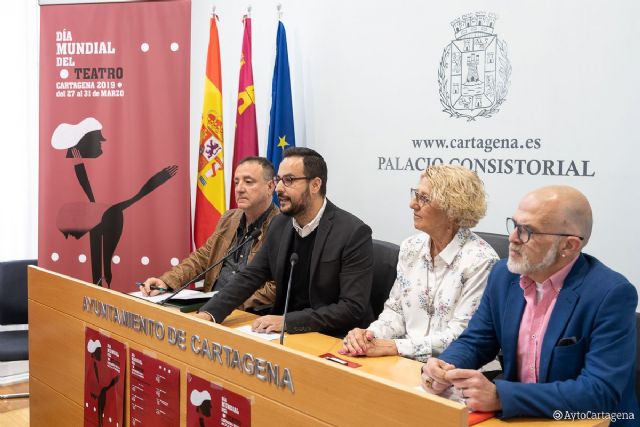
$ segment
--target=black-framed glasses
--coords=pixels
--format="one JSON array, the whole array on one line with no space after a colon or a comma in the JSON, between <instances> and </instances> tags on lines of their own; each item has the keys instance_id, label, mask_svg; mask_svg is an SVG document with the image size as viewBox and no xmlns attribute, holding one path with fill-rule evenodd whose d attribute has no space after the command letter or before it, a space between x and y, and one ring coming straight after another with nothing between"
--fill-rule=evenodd
<instances>
[{"instance_id":1,"label":"black-framed glasses","mask_svg":"<svg viewBox=\"0 0 640 427\"><path fill-rule=\"evenodd\" d=\"M549 233L539 232L531 230L528 225L519 224L512 218L508 217L506 220L506 227L509 236L515 230L517 230L517 235L518 239L523 243L527 243L530 239L531 235L536 234L543 235L547 235L567 237L576 237L580 239L580 240L584 240L584 237L573 234L561 233Z\"/></svg>"},{"instance_id":2,"label":"black-framed glasses","mask_svg":"<svg viewBox=\"0 0 640 427\"><path fill-rule=\"evenodd\" d=\"M415 188L411 188L410 190L411 200L415 200L418 205L422 208L423 207L427 204L431 202L431 199L427 196L421 193L416 189Z\"/></svg>"},{"instance_id":3,"label":"black-framed glasses","mask_svg":"<svg viewBox=\"0 0 640 427\"><path fill-rule=\"evenodd\" d=\"M275 182L276 187L281 180L283 184L286 187L290 187L295 181L300 180L309 180L313 179L313 177L301 176L303 177L298 177L287 175L283 177L277 176L276 175L273 179L274 184Z\"/></svg>"}]
</instances>

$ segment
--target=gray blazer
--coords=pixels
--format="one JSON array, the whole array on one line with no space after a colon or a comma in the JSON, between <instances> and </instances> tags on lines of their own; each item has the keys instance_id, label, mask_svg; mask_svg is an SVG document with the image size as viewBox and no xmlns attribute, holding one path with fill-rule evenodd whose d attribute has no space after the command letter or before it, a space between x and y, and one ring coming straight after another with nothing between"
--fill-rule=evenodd
<instances>
[{"instance_id":1,"label":"gray blazer","mask_svg":"<svg viewBox=\"0 0 640 427\"><path fill-rule=\"evenodd\" d=\"M317 230L310 266L309 301L311 307L287 314L287 333L316 332L340 336L355 327L366 327L373 319L373 313L369 302L373 272L371 229L357 217L337 207L328 200ZM238 306L266 281L276 280L276 300L271 314L282 314L284 310L286 287L289 278L285 276L285 267L289 263L288 254L294 231L291 217L279 215L272 220L262 247L248 266L241 272L219 293L210 299L200 310L211 314L220 323Z\"/></svg>"}]
</instances>

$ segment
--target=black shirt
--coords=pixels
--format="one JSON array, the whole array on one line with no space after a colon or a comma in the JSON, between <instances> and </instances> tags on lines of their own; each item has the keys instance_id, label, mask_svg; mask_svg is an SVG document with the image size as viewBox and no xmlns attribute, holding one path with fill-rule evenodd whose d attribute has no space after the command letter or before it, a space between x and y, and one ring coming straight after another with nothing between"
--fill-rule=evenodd
<instances>
[{"instance_id":1,"label":"black shirt","mask_svg":"<svg viewBox=\"0 0 640 427\"><path fill-rule=\"evenodd\" d=\"M289 258L294 251L298 254L298 262L294 268L289 306L287 312L299 311L310 308L309 293L310 270L312 253L316 235L317 228L307 236L303 238L296 232L293 233L293 241L290 247ZM286 275L287 281L289 276L291 267L289 262L286 271Z\"/></svg>"},{"instance_id":2,"label":"black shirt","mask_svg":"<svg viewBox=\"0 0 640 427\"><path fill-rule=\"evenodd\" d=\"M231 280L235 274L243 269L247 265L247 261L252 247L254 243L247 243L238 251L224 261L218 276L214 285L213 290L218 291L222 290ZM254 222L247 227L246 224L246 215L243 213L237 229L236 234L229 251L233 250L238 244L243 242L248 235L254 230L262 227L271 209L271 204Z\"/></svg>"}]
</instances>

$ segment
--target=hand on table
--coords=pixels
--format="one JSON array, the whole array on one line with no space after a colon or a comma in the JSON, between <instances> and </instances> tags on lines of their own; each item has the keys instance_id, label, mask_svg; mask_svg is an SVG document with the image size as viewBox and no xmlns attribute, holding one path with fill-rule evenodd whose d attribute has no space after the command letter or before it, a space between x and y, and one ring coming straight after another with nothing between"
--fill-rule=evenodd
<instances>
[{"instance_id":1,"label":"hand on table","mask_svg":"<svg viewBox=\"0 0 640 427\"><path fill-rule=\"evenodd\" d=\"M283 316L273 315L267 315L258 318L253 322L252 327L252 331L262 333L281 332L283 327Z\"/></svg>"},{"instance_id":2,"label":"hand on table","mask_svg":"<svg viewBox=\"0 0 640 427\"><path fill-rule=\"evenodd\" d=\"M350 356L369 356L373 357L377 356L394 355L398 354L397 348L395 341L387 339L376 339L372 331L358 328L353 328L345 337L343 341L343 347L337 353Z\"/></svg>"},{"instance_id":3,"label":"hand on table","mask_svg":"<svg viewBox=\"0 0 640 427\"><path fill-rule=\"evenodd\" d=\"M192 314L194 317L209 321L216 323L212 316L208 312L200 311L199 311Z\"/></svg>"},{"instance_id":4,"label":"hand on table","mask_svg":"<svg viewBox=\"0 0 640 427\"><path fill-rule=\"evenodd\" d=\"M478 370L462 369L452 369L445 373L446 379L452 383L454 387L460 390L460 394L465 401L468 408L473 411L497 411L501 409L501 404L498 397L496 385L490 381Z\"/></svg>"},{"instance_id":5,"label":"hand on table","mask_svg":"<svg viewBox=\"0 0 640 427\"><path fill-rule=\"evenodd\" d=\"M154 296L159 294L164 291L156 289L151 289L151 287L159 288L164 289L168 289L168 286L161 280L157 278L151 277L143 282L144 286L139 286L139 290L145 296Z\"/></svg>"},{"instance_id":6,"label":"hand on table","mask_svg":"<svg viewBox=\"0 0 640 427\"><path fill-rule=\"evenodd\" d=\"M433 394L440 394L452 385L452 384L446 377L447 372L455 368L454 366L442 360L435 357L430 357L427 362L421 367L421 386L426 391Z\"/></svg>"}]
</instances>

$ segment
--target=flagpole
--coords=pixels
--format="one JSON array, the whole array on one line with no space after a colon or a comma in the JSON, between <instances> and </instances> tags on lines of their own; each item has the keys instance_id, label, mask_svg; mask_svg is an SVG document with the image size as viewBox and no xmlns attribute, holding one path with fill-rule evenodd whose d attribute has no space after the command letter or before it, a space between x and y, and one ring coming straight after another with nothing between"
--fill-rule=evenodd
<instances>
[{"instance_id":1,"label":"flagpole","mask_svg":"<svg viewBox=\"0 0 640 427\"><path fill-rule=\"evenodd\" d=\"M277 7L278 15L278 19L281 20L282 18L283 13L282 10L282 4L280 3L278 3Z\"/></svg>"}]
</instances>

